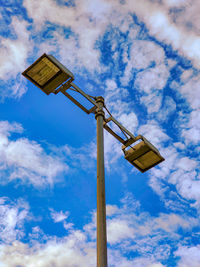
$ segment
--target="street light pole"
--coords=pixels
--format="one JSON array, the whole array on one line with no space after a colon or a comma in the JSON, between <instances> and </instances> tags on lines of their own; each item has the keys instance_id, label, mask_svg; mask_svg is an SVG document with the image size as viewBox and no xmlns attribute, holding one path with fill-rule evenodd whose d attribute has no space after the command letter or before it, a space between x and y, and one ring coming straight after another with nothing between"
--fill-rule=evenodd
<instances>
[{"instance_id":1,"label":"street light pole","mask_svg":"<svg viewBox=\"0 0 200 267\"><path fill-rule=\"evenodd\" d=\"M136 168L143 173L162 162L164 159L159 152L147 139L140 135L136 137L118 122L111 114L104 103L104 98L100 96L98 97L93 97L87 94L83 91L75 84L73 83L74 75L56 59L51 55L44 54L22 73L24 76L48 95L52 93L56 94L61 92L87 114L94 114L97 121L97 267L107 267L107 246L106 223L106 212L105 189L104 158L104 146L103 129L105 129L115 138L123 144L122 149L124 153L125 159L129 161ZM66 91L73 90L81 95L93 105L89 110ZM115 131L107 125L109 122L114 123L125 137L123 138ZM110 116L105 119L104 108ZM133 146L136 141L141 141ZM128 146L131 149L127 150Z\"/></svg>"},{"instance_id":2,"label":"street light pole","mask_svg":"<svg viewBox=\"0 0 200 267\"><path fill-rule=\"evenodd\" d=\"M97 97L96 102L97 106L98 106L96 110L95 117L97 121L97 267L107 267L107 244L106 223L106 212L105 189L105 181L104 158L104 138L103 133L104 113L103 109L104 105L104 98L100 96L101 97Z\"/></svg>"}]
</instances>

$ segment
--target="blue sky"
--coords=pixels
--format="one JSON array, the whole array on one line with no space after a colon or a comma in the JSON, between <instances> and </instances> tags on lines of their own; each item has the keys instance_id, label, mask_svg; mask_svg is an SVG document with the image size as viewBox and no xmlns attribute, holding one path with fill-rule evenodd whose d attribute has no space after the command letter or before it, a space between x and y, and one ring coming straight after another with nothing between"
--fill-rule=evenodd
<instances>
[{"instance_id":1,"label":"blue sky","mask_svg":"<svg viewBox=\"0 0 200 267\"><path fill-rule=\"evenodd\" d=\"M120 144L108 133L104 132L105 150L108 256L108 266L136 267L179 267L200 267L200 174L199 170L200 118L200 62L199 13L200 3L196 0L132 0L128 1L100 0L63 0L7 1L1 0L0 27L0 165L0 267L34 266L41 267L52 266L87 267L96 265L96 122L93 115L87 115L61 94L47 96L23 77L21 73L43 53L52 54L74 73L76 84L87 93L94 96L102 95L110 112L135 135L142 134L154 144L165 158L165 162L142 175L124 159Z\"/></svg>"}]
</instances>

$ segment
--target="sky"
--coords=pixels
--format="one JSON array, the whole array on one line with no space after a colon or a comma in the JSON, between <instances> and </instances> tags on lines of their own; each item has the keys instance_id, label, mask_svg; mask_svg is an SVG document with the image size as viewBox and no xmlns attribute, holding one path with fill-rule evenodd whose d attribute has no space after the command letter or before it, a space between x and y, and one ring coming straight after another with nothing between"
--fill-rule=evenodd
<instances>
[{"instance_id":1,"label":"sky","mask_svg":"<svg viewBox=\"0 0 200 267\"><path fill-rule=\"evenodd\" d=\"M0 267L96 267L96 122L93 114L87 115L62 94L47 96L20 74L43 53L51 54L75 75L75 84L91 96L103 96L107 107L114 117L134 135L143 135L155 145L165 159L161 164L142 174L124 159L121 144L108 133L104 132L108 255L108 267L200 267L200 261L200 137L200 19L199 15L200 5L199 0L42 0L1 0L0 27L0 232Z\"/></svg>"}]
</instances>

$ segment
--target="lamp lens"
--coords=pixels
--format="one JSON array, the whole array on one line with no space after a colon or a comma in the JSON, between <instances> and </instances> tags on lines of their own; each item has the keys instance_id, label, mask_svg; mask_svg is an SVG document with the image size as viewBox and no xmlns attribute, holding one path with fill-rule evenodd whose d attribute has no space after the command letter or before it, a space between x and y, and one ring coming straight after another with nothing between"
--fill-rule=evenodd
<instances>
[{"instance_id":1,"label":"lamp lens","mask_svg":"<svg viewBox=\"0 0 200 267\"><path fill-rule=\"evenodd\" d=\"M145 154L138 158L136 159L138 160L134 160L134 162L140 169L144 169L148 168L153 165L160 161L160 157L155 153L153 151L149 151L149 152Z\"/></svg>"},{"instance_id":2,"label":"lamp lens","mask_svg":"<svg viewBox=\"0 0 200 267\"><path fill-rule=\"evenodd\" d=\"M45 84L54 76L59 72L59 68L52 63L48 58L44 57L30 69L27 73L27 74L30 78L36 82L41 86L42 86Z\"/></svg>"}]
</instances>

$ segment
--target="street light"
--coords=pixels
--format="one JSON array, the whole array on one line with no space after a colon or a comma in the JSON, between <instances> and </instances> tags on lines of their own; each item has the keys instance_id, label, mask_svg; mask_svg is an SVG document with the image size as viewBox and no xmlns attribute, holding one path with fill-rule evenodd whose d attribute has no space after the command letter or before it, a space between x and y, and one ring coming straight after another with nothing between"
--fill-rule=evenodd
<instances>
[{"instance_id":1,"label":"street light","mask_svg":"<svg viewBox=\"0 0 200 267\"><path fill-rule=\"evenodd\" d=\"M164 160L157 149L148 141L144 137L140 135L136 137L123 126L111 115L104 102L104 98L100 96L98 97L93 97L87 94L76 85L73 83L74 75L64 66L51 55L43 54L43 55L22 73L22 74L45 93L48 95L52 93L56 94L61 92L80 108L88 114L93 113L97 122L97 267L107 267L107 245L106 222L106 212L105 189L104 152L103 127L105 129L119 141L122 143L122 149L126 159L140 171L144 172L155 166ZM68 93L70 89L84 96L93 105L89 110ZM107 125L110 122L114 123L120 130L124 134L125 138L123 138ZM107 119L105 116L104 108L108 112L109 116ZM131 145L139 140L142 140L134 146ZM130 147L130 149L126 149Z\"/></svg>"},{"instance_id":2,"label":"street light","mask_svg":"<svg viewBox=\"0 0 200 267\"><path fill-rule=\"evenodd\" d=\"M30 67L25 70L22 74L44 92L48 95L51 93L59 86L64 82L69 81L67 82L71 82L75 79L74 78L73 74L64 66L51 55L49 55L43 54L40 58L33 63Z\"/></svg>"},{"instance_id":3,"label":"street light","mask_svg":"<svg viewBox=\"0 0 200 267\"><path fill-rule=\"evenodd\" d=\"M125 159L127 160L139 170L143 173L144 172L155 166L163 161L164 161L164 159L160 154L158 150L145 138L142 136L138 136L132 143L136 142L137 140L141 139L140 143L138 143L134 146L129 149L130 150L125 150L127 147L127 145L123 145L122 150L124 151ZM131 146L130 142L129 141L129 146Z\"/></svg>"}]
</instances>

